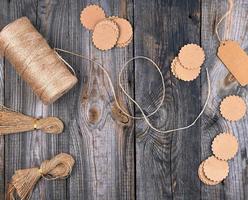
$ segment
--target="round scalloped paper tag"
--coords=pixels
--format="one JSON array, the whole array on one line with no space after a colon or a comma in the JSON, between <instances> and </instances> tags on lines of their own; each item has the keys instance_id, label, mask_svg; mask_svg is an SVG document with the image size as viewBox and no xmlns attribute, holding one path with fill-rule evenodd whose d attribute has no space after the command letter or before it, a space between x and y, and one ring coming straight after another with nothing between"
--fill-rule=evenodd
<instances>
[{"instance_id":1,"label":"round scalloped paper tag","mask_svg":"<svg viewBox=\"0 0 248 200\"><path fill-rule=\"evenodd\" d=\"M93 30L97 23L106 18L104 10L99 6L97 5L89 5L81 11L80 20L82 24L86 29Z\"/></svg>"},{"instance_id":2,"label":"round scalloped paper tag","mask_svg":"<svg viewBox=\"0 0 248 200\"><path fill-rule=\"evenodd\" d=\"M176 57L172 60L171 65L171 71L173 75L177 78L178 78L177 74L175 72L175 64L177 59L176 58L178 57Z\"/></svg>"},{"instance_id":3,"label":"round scalloped paper tag","mask_svg":"<svg viewBox=\"0 0 248 200\"><path fill-rule=\"evenodd\" d=\"M118 38L119 36L119 31L118 27L115 22L114 22L110 20L104 20L100 22L95 26L92 37L93 42L96 47L101 50L108 50L115 46Z\"/></svg>"},{"instance_id":4,"label":"round scalloped paper tag","mask_svg":"<svg viewBox=\"0 0 248 200\"><path fill-rule=\"evenodd\" d=\"M178 56L179 58L180 63L186 68L189 69L195 69L200 67L203 63L205 59L205 55L204 51L199 45L193 44L188 44L184 46L183 46L179 52Z\"/></svg>"},{"instance_id":5,"label":"round scalloped paper tag","mask_svg":"<svg viewBox=\"0 0 248 200\"><path fill-rule=\"evenodd\" d=\"M229 133L221 133L215 137L212 143L212 150L214 155L219 159L224 160L228 160L234 157L238 150L238 142L235 136Z\"/></svg>"},{"instance_id":6,"label":"round scalloped paper tag","mask_svg":"<svg viewBox=\"0 0 248 200\"><path fill-rule=\"evenodd\" d=\"M199 76L201 68L191 69L190 70L185 68L184 67L180 62L177 56L173 61L172 64L173 62L173 70L176 75L177 78L184 81L191 81L195 79Z\"/></svg>"},{"instance_id":7,"label":"round scalloped paper tag","mask_svg":"<svg viewBox=\"0 0 248 200\"><path fill-rule=\"evenodd\" d=\"M204 163L203 168L204 173L208 179L213 180L211 181L219 182L225 179L227 176L229 172L229 166L227 162L227 161L220 160L218 159L214 156L210 156Z\"/></svg>"},{"instance_id":8,"label":"round scalloped paper tag","mask_svg":"<svg viewBox=\"0 0 248 200\"><path fill-rule=\"evenodd\" d=\"M117 25L119 29L120 32L119 37L117 41L117 47L124 47L126 46L132 41L133 31L132 27L129 21L123 18L118 17L114 16L109 18L114 21Z\"/></svg>"},{"instance_id":9,"label":"round scalloped paper tag","mask_svg":"<svg viewBox=\"0 0 248 200\"><path fill-rule=\"evenodd\" d=\"M206 161L203 161L200 165L198 169L198 175L201 181L207 185L217 185L219 183L221 183L217 181L213 181L207 178L204 173L203 170L204 162Z\"/></svg>"},{"instance_id":10,"label":"round scalloped paper tag","mask_svg":"<svg viewBox=\"0 0 248 200\"><path fill-rule=\"evenodd\" d=\"M237 96L236 96L232 95L234 96L229 96L223 99L220 105L220 112L223 117L227 120L232 121L237 121L243 117L245 117L244 116L246 112L246 104L244 100L241 97Z\"/></svg>"}]
</instances>

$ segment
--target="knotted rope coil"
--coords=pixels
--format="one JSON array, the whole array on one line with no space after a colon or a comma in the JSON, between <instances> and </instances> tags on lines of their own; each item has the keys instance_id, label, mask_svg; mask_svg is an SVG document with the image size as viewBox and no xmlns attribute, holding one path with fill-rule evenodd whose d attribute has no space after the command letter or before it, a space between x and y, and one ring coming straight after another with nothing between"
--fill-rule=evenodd
<instances>
[{"instance_id":1,"label":"knotted rope coil","mask_svg":"<svg viewBox=\"0 0 248 200\"><path fill-rule=\"evenodd\" d=\"M0 33L0 53L7 58L10 63L14 66L16 70L19 74L31 87L36 95L46 104L51 104L64 94L76 84L77 78L71 73L63 62L58 57L54 51L48 44L41 34L37 31L28 18L24 17L18 19L4 27Z\"/></svg>"},{"instance_id":2,"label":"knotted rope coil","mask_svg":"<svg viewBox=\"0 0 248 200\"><path fill-rule=\"evenodd\" d=\"M36 184L42 177L48 180L63 179L67 178L70 174L75 161L71 155L65 153L61 153L56 156L50 160L46 160L42 162L40 168L34 168L18 170L15 173L12 177L11 181L9 184L7 193L6 198L8 200L14 200L15 198L15 194L17 194L19 198L23 200L28 199L31 197L33 189Z\"/></svg>"},{"instance_id":3,"label":"knotted rope coil","mask_svg":"<svg viewBox=\"0 0 248 200\"><path fill-rule=\"evenodd\" d=\"M37 130L41 130L46 133L57 134L61 133L63 131L64 127L63 122L59 119L55 117L50 117L38 119L23 114L9 109L3 106L0 106L0 135L22 132Z\"/></svg>"}]
</instances>

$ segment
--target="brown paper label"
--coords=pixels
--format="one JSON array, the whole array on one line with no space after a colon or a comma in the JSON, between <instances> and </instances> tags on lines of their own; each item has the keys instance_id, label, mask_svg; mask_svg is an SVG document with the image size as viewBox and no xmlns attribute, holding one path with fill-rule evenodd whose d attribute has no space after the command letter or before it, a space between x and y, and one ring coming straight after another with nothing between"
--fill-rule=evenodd
<instances>
[{"instance_id":1,"label":"brown paper label","mask_svg":"<svg viewBox=\"0 0 248 200\"><path fill-rule=\"evenodd\" d=\"M248 57L246 53L240 46L237 42L228 40L229 41L222 41L218 49L218 53L217 54L220 59L225 65L228 69L242 86L246 86L244 85L248 84Z\"/></svg>"}]
</instances>

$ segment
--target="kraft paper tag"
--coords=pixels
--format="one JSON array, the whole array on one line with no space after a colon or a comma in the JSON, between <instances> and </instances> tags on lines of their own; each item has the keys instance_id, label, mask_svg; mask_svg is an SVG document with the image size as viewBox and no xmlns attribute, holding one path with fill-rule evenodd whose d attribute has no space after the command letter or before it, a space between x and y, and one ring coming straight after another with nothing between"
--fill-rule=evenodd
<instances>
[{"instance_id":1,"label":"kraft paper tag","mask_svg":"<svg viewBox=\"0 0 248 200\"><path fill-rule=\"evenodd\" d=\"M106 18L104 10L99 6L97 5L89 5L81 11L80 20L82 24L85 28L89 30L93 30L97 23Z\"/></svg>"},{"instance_id":2,"label":"kraft paper tag","mask_svg":"<svg viewBox=\"0 0 248 200\"><path fill-rule=\"evenodd\" d=\"M222 41L218 49L218 53L217 54L220 59L225 65L228 69L242 86L246 86L244 85L248 84L248 57L246 53L240 46L236 41L232 41L228 40L229 41Z\"/></svg>"},{"instance_id":3,"label":"kraft paper tag","mask_svg":"<svg viewBox=\"0 0 248 200\"><path fill-rule=\"evenodd\" d=\"M238 150L238 142L237 138L233 135L229 133L222 133L218 135L214 138L214 139L211 146L213 154L220 160L224 160L226 161L233 158L236 154Z\"/></svg>"},{"instance_id":4,"label":"kraft paper tag","mask_svg":"<svg viewBox=\"0 0 248 200\"><path fill-rule=\"evenodd\" d=\"M226 120L231 121L237 121L244 117L246 113L246 109L247 110L245 101L239 96L231 95L232 96L228 96L223 99L220 105L220 112L221 114Z\"/></svg>"},{"instance_id":5,"label":"kraft paper tag","mask_svg":"<svg viewBox=\"0 0 248 200\"><path fill-rule=\"evenodd\" d=\"M132 26L129 21L123 18L117 17L118 16L113 16L108 19L114 20L113 21L118 25L120 33L116 46L117 45L119 47L124 47L128 45L132 40L133 33L133 29Z\"/></svg>"},{"instance_id":6,"label":"kraft paper tag","mask_svg":"<svg viewBox=\"0 0 248 200\"><path fill-rule=\"evenodd\" d=\"M96 25L93 32L92 39L95 46L97 48L101 50L108 50L114 47L116 44L119 37L119 29L116 23L108 19L104 19L106 20L103 20Z\"/></svg>"},{"instance_id":7,"label":"kraft paper tag","mask_svg":"<svg viewBox=\"0 0 248 200\"><path fill-rule=\"evenodd\" d=\"M203 167L205 163L205 161L203 161L200 165L198 169L198 175L201 181L207 185L216 185L220 183L222 181L213 181L209 179L208 179L203 170Z\"/></svg>"},{"instance_id":8,"label":"kraft paper tag","mask_svg":"<svg viewBox=\"0 0 248 200\"><path fill-rule=\"evenodd\" d=\"M184 68L184 67L180 62L178 58L179 57L175 57L172 62L171 66L171 70L174 76L179 79L185 81L191 81L195 79L199 76L201 68L199 67L200 68L191 69L191 70Z\"/></svg>"},{"instance_id":9,"label":"kraft paper tag","mask_svg":"<svg viewBox=\"0 0 248 200\"><path fill-rule=\"evenodd\" d=\"M184 46L180 49L178 56L180 63L187 69L191 69L200 68L203 63L205 59L205 54L203 48L196 44L188 44Z\"/></svg>"},{"instance_id":10,"label":"kraft paper tag","mask_svg":"<svg viewBox=\"0 0 248 200\"><path fill-rule=\"evenodd\" d=\"M227 162L227 161L220 160L218 159L214 156L211 156L204 162L203 167L203 171L207 178L212 181L216 182L220 182L224 180L228 175L229 171L229 166Z\"/></svg>"}]
</instances>

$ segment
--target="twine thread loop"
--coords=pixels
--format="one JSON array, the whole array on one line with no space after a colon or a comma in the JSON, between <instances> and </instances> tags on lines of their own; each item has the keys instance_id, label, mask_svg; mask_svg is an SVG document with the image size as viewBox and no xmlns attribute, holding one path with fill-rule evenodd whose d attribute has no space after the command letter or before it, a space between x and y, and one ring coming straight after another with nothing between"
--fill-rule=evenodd
<instances>
[{"instance_id":1,"label":"twine thread loop","mask_svg":"<svg viewBox=\"0 0 248 200\"><path fill-rule=\"evenodd\" d=\"M208 89L207 97L205 102L200 112L193 121L193 122L188 125L181 127L173 129L167 130L162 130L158 129L151 124L148 118L155 114L159 110L163 103L165 96L165 88L163 75L158 65L151 59L145 56L137 56L130 59L123 65L119 73L118 85L127 98L133 102L138 108L140 111L142 115L141 117L137 117L130 114L126 112L124 108L122 108L119 102L114 88L113 83L108 72L102 64L96 61L85 56L62 49L58 48L53 48L57 51L63 52L89 61L95 64L103 71L107 78L114 97L115 103L116 101L116 106L125 114L129 117L133 119L144 119L148 126L153 130L160 133L169 133L173 132L187 129L193 126L198 120L204 112L207 106L210 97L211 91L211 83L208 70L206 67L206 73ZM155 67L159 73L160 74L163 91L161 100L157 108L151 113L147 115L146 115L141 107L138 102L135 101L127 92L124 88L124 87L121 83L121 78L124 70L130 62L135 60L138 59L144 59L150 61ZM64 64L69 65L67 62Z\"/></svg>"},{"instance_id":2,"label":"twine thread loop","mask_svg":"<svg viewBox=\"0 0 248 200\"><path fill-rule=\"evenodd\" d=\"M15 173L12 177L11 181L8 187L7 195L6 199L9 200L14 200L15 198L15 194L17 194L20 198L24 200L30 198L34 187L38 181L42 177L48 180L51 180L67 178L71 173L72 168L75 162L75 161L71 155L65 153L61 153L56 156L50 160L46 160L42 162L40 168L34 168L18 170Z\"/></svg>"}]
</instances>

